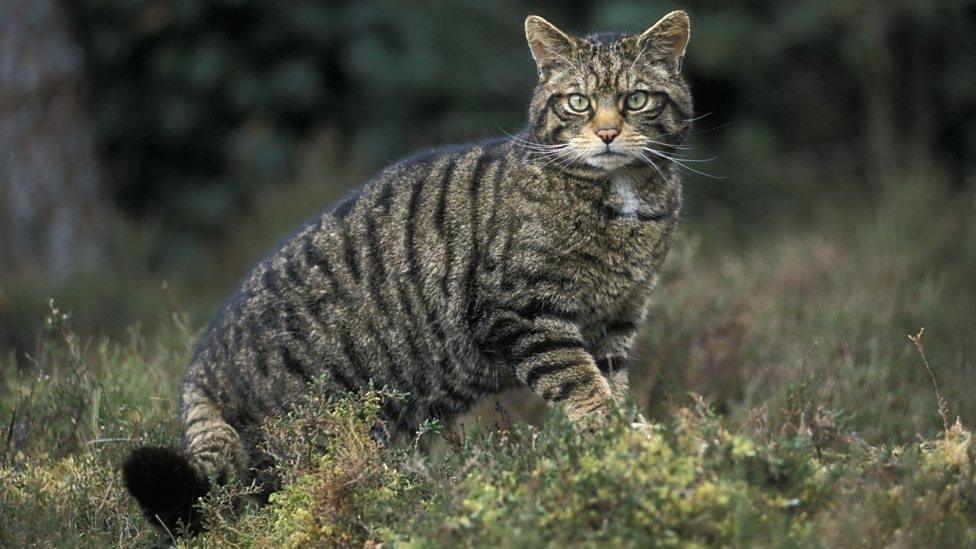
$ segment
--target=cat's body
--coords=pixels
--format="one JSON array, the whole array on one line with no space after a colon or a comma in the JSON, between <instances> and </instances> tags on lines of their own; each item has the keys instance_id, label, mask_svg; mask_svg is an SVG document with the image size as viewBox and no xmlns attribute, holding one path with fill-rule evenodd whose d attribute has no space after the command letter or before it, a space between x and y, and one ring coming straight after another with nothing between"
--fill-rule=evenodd
<instances>
[{"instance_id":1,"label":"cat's body","mask_svg":"<svg viewBox=\"0 0 976 549\"><path fill-rule=\"evenodd\" d=\"M186 505L206 490L207 479L251 479L271 465L261 451L262 422L286 412L313 387L334 394L385 387L407 396L387 403L382 416L389 435L412 434L425 418L449 420L483 398L515 386L526 385L550 403L563 406L571 420L584 421L627 394L626 358L674 234L681 202L681 185L672 162L650 162L634 149L626 159L610 143L643 144L651 134L665 151L680 145L691 117L690 95L678 71L680 60L666 34L670 17L683 27L687 43L687 17L677 12L639 37L570 38L536 17L527 20L527 34L540 70L540 84L530 109L530 128L513 138L437 150L399 162L299 230L256 267L210 325L191 364L181 394L184 453L153 449L137 451L126 466L126 482L147 513L169 524L194 521ZM193 472L181 495L159 503L155 490ZM652 88L657 104L641 103L618 89ZM563 105L568 95L589 94L587 116L578 97ZM600 152L586 148L592 133L598 135ZM648 47L659 48L661 56L647 54Z\"/></svg>"}]
</instances>

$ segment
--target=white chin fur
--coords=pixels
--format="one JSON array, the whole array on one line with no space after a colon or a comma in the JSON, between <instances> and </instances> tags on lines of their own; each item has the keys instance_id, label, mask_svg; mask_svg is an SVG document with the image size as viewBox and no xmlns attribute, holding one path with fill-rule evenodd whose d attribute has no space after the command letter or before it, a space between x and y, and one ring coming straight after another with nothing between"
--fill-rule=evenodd
<instances>
[{"instance_id":1,"label":"white chin fur","mask_svg":"<svg viewBox=\"0 0 976 549\"><path fill-rule=\"evenodd\" d=\"M632 162L633 158L628 155L618 155L597 155L588 157L584 160L588 164L595 167L607 170L613 170L624 166Z\"/></svg>"}]
</instances>

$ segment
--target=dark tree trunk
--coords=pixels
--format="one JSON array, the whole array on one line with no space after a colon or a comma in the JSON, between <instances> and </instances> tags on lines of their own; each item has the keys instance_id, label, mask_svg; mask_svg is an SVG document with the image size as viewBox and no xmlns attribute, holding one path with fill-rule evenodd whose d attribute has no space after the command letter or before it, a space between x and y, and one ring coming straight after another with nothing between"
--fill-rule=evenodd
<instances>
[{"instance_id":1,"label":"dark tree trunk","mask_svg":"<svg viewBox=\"0 0 976 549\"><path fill-rule=\"evenodd\" d=\"M0 285L27 277L36 282L57 282L79 267L97 262L101 255L103 209L98 170L96 166L92 122L84 100L85 86L83 52L71 35L63 4L53 0L0 0Z\"/></svg>"}]
</instances>

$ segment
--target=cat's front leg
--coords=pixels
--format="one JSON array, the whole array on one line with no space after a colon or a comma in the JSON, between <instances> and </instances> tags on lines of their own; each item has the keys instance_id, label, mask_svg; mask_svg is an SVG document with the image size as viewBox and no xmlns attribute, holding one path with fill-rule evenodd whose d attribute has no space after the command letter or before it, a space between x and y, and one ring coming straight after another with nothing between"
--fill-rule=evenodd
<instances>
[{"instance_id":1,"label":"cat's front leg","mask_svg":"<svg viewBox=\"0 0 976 549\"><path fill-rule=\"evenodd\" d=\"M607 380L611 388L614 399L618 405L624 405L630 397L630 361L629 357L637 334L637 323L630 319L619 319L607 323L601 327L591 346L596 365L601 373ZM639 412L633 420L636 425L646 424L646 421Z\"/></svg>"},{"instance_id":2,"label":"cat's front leg","mask_svg":"<svg viewBox=\"0 0 976 549\"><path fill-rule=\"evenodd\" d=\"M601 375L593 358L582 345L571 345L555 333L542 333L518 348L513 349L515 374L517 378L551 405L561 406L569 419L575 422L583 422L596 412L603 412L613 400L613 392L606 378Z\"/></svg>"},{"instance_id":3,"label":"cat's front leg","mask_svg":"<svg viewBox=\"0 0 976 549\"><path fill-rule=\"evenodd\" d=\"M562 406L570 420L587 426L601 419L602 414L613 400L613 394L606 378L601 374L593 357L587 349L579 328L576 323L562 316L542 313L534 314L505 309L494 316L485 334L485 351L491 354L502 355L520 381L551 405Z\"/></svg>"},{"instance_id":4,"label":"cat's front leg","mask_svg":"<svg viewBox=\"0 0 976 549\"><path fill-rule=\"evenodd\" d=\"M604 324L594 339L590 347L597 366L602 375L607 379L611 387L614 398L618 404L623 404L629 396L629 355L635 339L637 327L636 323L630 320L620 320Z\"/></svg>"}]
</instances>

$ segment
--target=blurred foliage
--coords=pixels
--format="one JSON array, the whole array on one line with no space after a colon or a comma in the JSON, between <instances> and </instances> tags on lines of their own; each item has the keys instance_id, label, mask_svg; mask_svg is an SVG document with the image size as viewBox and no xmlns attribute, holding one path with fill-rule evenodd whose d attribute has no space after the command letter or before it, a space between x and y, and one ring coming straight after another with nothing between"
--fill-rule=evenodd
<instances>
[{"instance_id":1,"label":"blurred foliage","mask_svg":"<svg viewBox=\"0 0 976 549\"><path fill-rule=\"evenodd\" d=\"M153 216L183 239L226 229L233 214L249 206L257 186L289 179L303 141L325 127L337 134L336 147L344 161L375 169L416 148L515 131L521 126L535 75L522 33L522 18L535 12L580 35L597 30L640 31L672 8L688 8L694 27L687 64L701 116L700 155L721 157L703 169L728 178L714 183L690 173L702 186L692 199L694 209L718 205L739 214L764 215L771 209L801 210L811 196L827 192L856 193L910 170L944 169L956 186L973 179L976 144L976 73L970 69L976 46L976 5L963 0L933 2L816 0L739 2L604 0L558 2L480 1L301 0L283 3L266 0L81 0L72 3L78 33L88 53L98 134L117 204L132 216ZM325 176L321 184L342 187L355 183ZM737 223L736 234L750 229Z\"/></svg>"},{"instance_id":2,"label":"blurred foliage","mask_svg":"<svg viewBox=\"0 0 976 549\"><path fill-rule=\"evenodd\" d=\"M848 209L839 204L818 213L817 229L761 239L752 244L716 250L705 245L714 232L685 229L665 264L658 292L652 302L636 354L633 389L652 417L667 413L672 397L692 391L704 395L719 411L746 426L756 420L755 410L790 400L798 387L808 387L822 403L856 414L852 424L863 438L873 443L909 439L940 423L925 370L906 337L924 326L930 339L928 354L953 405L951 417L976 420L976 401L968 396L976 369L976 292L972 291L976 269L976 189L957 194L936 185L897 184L880 193L872 210Z\"/></svg>"},{"instance_id":3,"label":"blurred foliage","mask_svg":"<svg viewBox=\"0 0 976 549\"><path fill-rule=\"evenodd\" d=\"M384 2L293 2L204 0L172 1L87 0L74 4L78 29L89 55L99 136L111 169L116 200L125 210L137 215L158 215L180 230L211 231L225 226L229 216L244 205L256 185L289 177L299 142L312 128L331 127L340 132L342 152L376 163L416 143L434 143L484 131L485 124L512 126L531 86L531 61L519 46L521 64L499 63L496 55L516 46L521 19L509 16L515 5L493 7L472 2L456 6L445 3L434 11ZM448 13L465 25L443 25ZM482 47L504 35L503 47Z\"/></svg>"}]
</instances>

